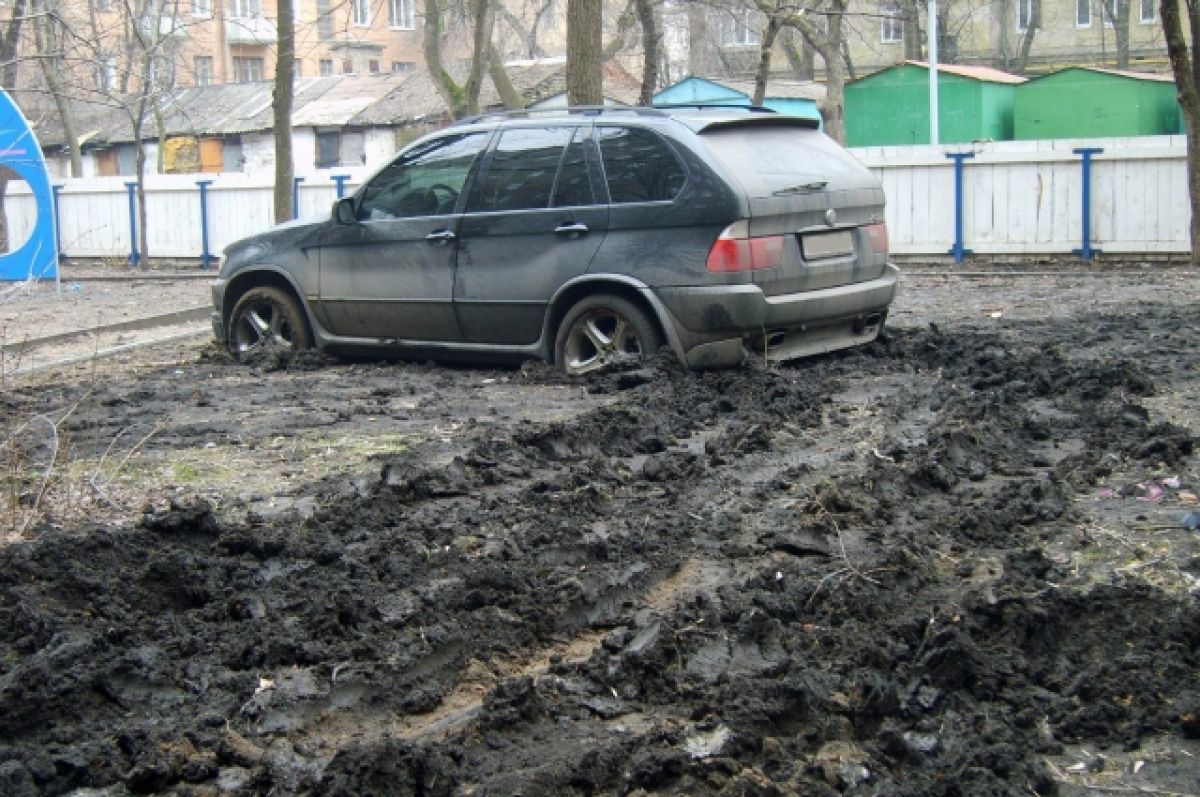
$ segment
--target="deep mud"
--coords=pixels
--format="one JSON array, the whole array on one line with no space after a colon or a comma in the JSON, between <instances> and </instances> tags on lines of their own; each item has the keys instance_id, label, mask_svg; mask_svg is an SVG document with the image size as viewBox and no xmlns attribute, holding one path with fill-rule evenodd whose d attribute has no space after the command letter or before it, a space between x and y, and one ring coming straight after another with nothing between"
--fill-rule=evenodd
<instances>
[{"instance_id":1,"label":"deep mud","mask_svg":"<svg viewBox=\"0 0 1200 797\"><path fill-rule=\"evenodd\" d=\"M179 366L145 370L92 386L70 421L77 446L99 450L119 431L142 443L132 461L185 459L208 446L233 477L165 486L133 520L45 528L0 550L0 794L591 795L595 794L866 795L1196 794L1200 787L1200 534L1181 523L1200 485L1195 453L1200 324L1193 302L1179 298L1154 303L1085 302L1031 319L953 318L896 327L868 348L788 366L688 374L664 358L639 371L568 383L543 366L498 371L398 364L264 363L249 373L206 349ZM35 412L73 400L79 387L47 383L5 395L8 412Z\"/></svg>"}]
</instances>

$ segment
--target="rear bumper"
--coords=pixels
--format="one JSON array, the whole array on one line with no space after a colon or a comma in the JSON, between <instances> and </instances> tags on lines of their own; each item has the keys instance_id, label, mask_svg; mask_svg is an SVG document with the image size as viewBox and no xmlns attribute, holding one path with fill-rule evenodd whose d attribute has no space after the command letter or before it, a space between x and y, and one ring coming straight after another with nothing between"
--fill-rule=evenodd
<instances>
[{"instance_id":1,"label":"rear bumper","mask_svg":"<svg viewBox=\"0 0 1200 797\"><path fill-rule=\"evenodd\" d=\"M749 285L655 289L654 293L668 316L685 361L694 368L737 365L750 352L776 361L826 352L868 342L877 336L887 310L896 295L899 270L888 264L878 279L812 291L768 297L757 286Z\"/></svg>"}]
</instances>

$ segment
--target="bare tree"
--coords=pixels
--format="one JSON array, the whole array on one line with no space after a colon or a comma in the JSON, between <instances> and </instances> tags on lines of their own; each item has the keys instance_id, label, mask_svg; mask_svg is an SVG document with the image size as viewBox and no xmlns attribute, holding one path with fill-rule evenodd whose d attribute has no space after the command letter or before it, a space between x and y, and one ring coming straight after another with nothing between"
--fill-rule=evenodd
<instances>
[{"instance_id":1,"label":"bare tree","mask_svg":"<svg viewBox=\"0 0 1200 797\"><path fill-rule=\"evenodd\" d=\"M567 16L566 83L568 102L573 105L599 105L603 103L603 70L602 0L567 0Z\"/></svg>"},{"instance_id":2,"label":"bare tree","mask_svg":"<svg viewBox=\"0 0 1200 797\"><path fill-rule=\"evenodd\" d=\"M639 101L639 105L648 106L653 103L653 96L658 87L662 34L661 7L657 0L636 0L637 15L642 29L643 57L643 70Z\"/></svg>"},{"instance_id":3,"label":"bare tree","mask_svg":"<svg viewBox=\"0 0 1200 797\"><path fill-rule=\"evenodd\" d=\"M1187 168L1189 195L1192 213L1190 226L1191 248L1191 263L1193 267L1200 266L1200 196L1200 104L1200 61L1197 57L1196 47L1200 45L1200 0L1161 0L1160 15L1166 39L1168 55L1176 82L1178 98L1186 120ZM1181 15L1181 4L1186 12L1186 21ZM1185 25L1189 35L1185 37Z\"/></svg>"},{"instance_id":4,"label":"bare tree","mask_svg":"<svg viewBox=\"0 0 1200 797\"><path fill-rule=\"evenodd\" d=\"M1113 29L1116 52L1116 65L1118 69L1127 69L1129 65L1130 26L1130 0L1101 0L1100 4L1102 16L1106 24Z\"/></svg>"},{"instance_id":5,"label":"bare tree","mask_svg":"<svg viewBox=\"0 0 1200 797\"><path fill-rule=\"evenodd\" d=\"M290 0L284 0L278 4L277 17L277 39L278 43L272 100L275 152L274 214L276 223L282 223L293 218L296 210L293 206L294 163L291 119L294 100L295 38L294 9Z\"/></svg>"},{"instance_id":6,"label":"bare tree","mask_svg":"<svg viewBox=\"0 0 1200 797\"><path fill-rule=\"evenodd\" d=\"M19 62L17 58L21 39L21 31L26 13L25 0L15 0L9 25L0 39L0 86L8 90L15 89L17 82ZM8 223L5 202L8 184L13 174L6 168L0 168L0 253L9 251Z\"/></svg>"}]
</instances>

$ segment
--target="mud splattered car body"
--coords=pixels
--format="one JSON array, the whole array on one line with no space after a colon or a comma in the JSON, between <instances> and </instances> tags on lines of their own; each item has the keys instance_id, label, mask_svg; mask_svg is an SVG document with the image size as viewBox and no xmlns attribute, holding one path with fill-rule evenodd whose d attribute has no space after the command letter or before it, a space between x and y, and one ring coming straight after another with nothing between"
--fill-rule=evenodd
<instances>
[{"instance_id":1,"label":"mud splattered car body","mask_svg":"<svg viewBox=\"0 0 1200 797\"><path fill-rule=\"evenodd\" d=\"M787 359L863 343L876 338L896 290L897 270L888 263L883 191L875 177L807 120L751 109L640 109L578 109L486 116L462 122L412 144L319 222L287 225L229 246L213 289L215 337L240 355L272 342L339 353L552 360L569 373L580 373L641 356L665 343L691 368L735 365L749 355Z\"/></svg>"}]
</instances>

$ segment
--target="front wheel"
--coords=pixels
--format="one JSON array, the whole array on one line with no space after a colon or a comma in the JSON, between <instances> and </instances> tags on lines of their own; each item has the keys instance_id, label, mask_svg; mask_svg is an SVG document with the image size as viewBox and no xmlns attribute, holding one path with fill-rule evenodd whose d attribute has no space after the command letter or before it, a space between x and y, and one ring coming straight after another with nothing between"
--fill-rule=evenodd
<instances>
[{"instance_id":1,"label":"front wheel","mask_svg":"<svg viewBox=\"0 0 1200 797\"><path fill-rule=\"evenodd\" d=\"M310 348L312 343L303 312L297 301L285 292L273 287L259 287L247 291L236 304L231 317L229 343L231 353L240 360L245 361L258 353L271 350L286 353Z\"/></svg>"},{"instance_id":2,"label":"front wheel","mask_svg":"<svg viewBox=\"0 0 1200 797\"><path fill-rule=\"evenodd\" d=\"M637 364L654 353L664 342L656 323L632 303L619 297L607 295L598 295L585 298L572 307L559 327L555 345L555 363L567 375L580 375Z\"/></svg>"}]
</instances>

